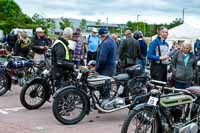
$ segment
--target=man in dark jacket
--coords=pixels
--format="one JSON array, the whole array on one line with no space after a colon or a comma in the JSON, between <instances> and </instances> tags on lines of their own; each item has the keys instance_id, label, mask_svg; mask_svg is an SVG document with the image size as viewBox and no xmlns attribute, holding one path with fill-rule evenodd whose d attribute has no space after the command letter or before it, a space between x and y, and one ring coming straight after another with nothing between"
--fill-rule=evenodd
<instances>
[{"instance_id":1,"label":"man in dark jacket","mask_svg":"<svg viewBox=\"0 0 200 133\"><path fill-rule=\"evenodd\" d=\"M126 30L125 32L126 40L125 38L120 46L119 54L119 58L123 68L134 65L136 62L136 58L140 56L140 47L139 42L135 39L133 38L132 33L130 30Z\"/></svg>"},{"instance_id":2,"label":"man in dark jacket","mask_svg":"<svg viewBox=\"0 0 200 133\"><path fill-rule=\"evenodd\" d=\"M9 47L8 51L9 50L10 52L14 49L15 45L15 44L18 39L17 35L14 33L14 31L10 33L7 38L7 42Z\"/></svg>"},{"instance_id":3,"label":"man in dark jacket","mask_svg":"<svg viewBox=\"0 0 200 133\"><path fill-rule=\"evenodd\" d=\"M49 42L47 38L44 34L44 30L43 29L39 27L40 28L36 28L36 34L32 40L31 49L33 50L34 54L34 59L35 61L39 60L43 60L45 59L45 55L44 55L48 48Z\"/></svg>"},{"instance_id":4,"label":"man in dark jacket","mask_svg":"<svg viewBox=\"0 0 200 133\"><path fill-rule=\"evenodd\" d=\"M113 76L116 70L116 60L117 46L115 42L113 41L111 37L109 37L107 33L108 33L107 29L103 28L100 28L98 32L101 40L101 44L99 46L97 50L96 66L96 70L99 74L109 76ZM110 80L106 80L106 86L105 88L101 90L102 100L103 98L102 105L102 106L109 101L110 95L111 86L111 82Z\"/></svg>"},{"instance_id":5,"label":"man in dark jacket","mask_svg":"<svg viewBox=\"0 0 200 133\"><path fill-rule=\"evenodd\" d=\"M106 34L108 33L107 29L103 28L101 28L100 30L99 28L99 33L101 41L101 43L98 48L97 51L97 56L96 63L97 61L96 67L96 71L103 75L111 76L114 75L114 74L116 70L116 59L117 47L116 43Z\"/></svg>"},{"instance_id":6,"label":"man in dark jacket","mask_svg":"<svg viewBox=\"0 0 200 133\"><path fill-rule=\"evenodd\" d=\"M70 52L68 47L69 45L68 39L69 41L72 37L73 31L71 28L67 27L68 28L65 28L63 32L63 36L54 42L51 48L52 56L52 64L53 66L52 71L54 72L55 76L58 75L58 78L62 72L66 70L72 70L73 68L73 63L70 62Z\"/></svg>"},{"instance_id":7,"label":"man in dark jacket","mask_svg":"<svg viewBox=\"0 0 200 133\"><path fill-rule=\"evenodd\" d=\"M198 39L197 39L194 45L194 53L198 61L200 58L200 40Z\"/></svg>"}]
</instances>

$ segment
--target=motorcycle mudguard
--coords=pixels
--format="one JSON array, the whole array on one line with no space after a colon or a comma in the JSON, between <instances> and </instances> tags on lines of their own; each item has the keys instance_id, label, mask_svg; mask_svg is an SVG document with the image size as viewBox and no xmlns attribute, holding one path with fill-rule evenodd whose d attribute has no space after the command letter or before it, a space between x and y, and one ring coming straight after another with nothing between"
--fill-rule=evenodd
<instances>
[{"instance_id":1,"label":"motorcycle mudguard","mask_svg":"<svg viewBox=\"0 0 200 133\"><path fill-rule=\"evenodd\" d=\"M50 86L47 80L41 77L37 77L35 78L30 80L25 84L28 85L29 85L33 83L34 82L40 82L46 85L43 86L45 86L44 90L45 88L45 91L49 92L47 94L47 98L46 96L47 100L50 98L51 94L51 90L50 89L49 90Z\"/></svg>"},{"instance_id":2,"label":"motorcycle mudguard","mask_svg":"<svg viewBox=\"0 0 200 133\"><path fill-rule=\"evenodd\" d=\"M8 81L7 85L9 86L7 86L9 91L10 90L11 90L12 79L11 78L5 70L6 69L0 69L0 73L4 73L5 74L7 78L7 83Z\"/></svg>"},{"instance_id":3,"label":"motorcycle mudguard","mask_svg":"<svg viewBox=\"0 0 200 133\"><path fill-rule=\"evenodd\" d=\"M87 106L88 104L87 108L87 112L85 113L89 114L90 110L90 101L85 91L83 91L83 90L76 87L72 85L68 86L67 86L63 88L58 89L54 94L53 97L55 99L59 99L60 95L63 91L71 89L82 93L87 99Z\"/></svg>"}]
</instances>

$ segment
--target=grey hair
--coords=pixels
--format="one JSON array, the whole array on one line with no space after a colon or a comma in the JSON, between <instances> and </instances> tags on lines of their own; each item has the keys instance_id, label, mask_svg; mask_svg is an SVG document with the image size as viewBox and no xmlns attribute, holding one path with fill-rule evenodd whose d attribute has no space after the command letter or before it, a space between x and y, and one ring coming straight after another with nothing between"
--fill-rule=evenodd
<instances>
[{"instance_id":1,"label":"grey hair","mask_svg":"<svg viewBox=\"0 0 200 133\"><path fill-rule=\"evenodd\" d=\"M63 36L72 36L73 35L73 31L72 28L68 27L66 27L63 31Z\"/></svg>"}]
</instances>

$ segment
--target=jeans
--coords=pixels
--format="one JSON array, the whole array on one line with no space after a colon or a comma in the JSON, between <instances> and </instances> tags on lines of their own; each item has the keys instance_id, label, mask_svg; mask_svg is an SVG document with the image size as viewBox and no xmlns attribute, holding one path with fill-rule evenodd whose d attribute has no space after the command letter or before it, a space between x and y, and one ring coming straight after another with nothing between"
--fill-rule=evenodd
<instances>
[{"instance_id":1,"label":"jeans","mask_svg":"<svg viewBox=\"0 0 200 133\"><path fill-rule=\"evenodd\" d=\"M138 59L136 59L136 64L140 64L141 65L141 69L144 74L145 72L146 64L146 60Z\"/></svg>"},{"instance_id":2,"label":"jeans","mask_svg":"<svg viewBox=\"0 0 200 133\"><path fill-rule=\"evenodd\" d=\"M185 83L175 82L175 87L179 89L183 89L188 88L191 86L191 83Z\"/></svg>"},{"instance_id":3,"label":"jeans","mask_svg":"<svg viewBox=\"0 0 200 133\"><path fill-rule=\"evenodd\" d=\"M73 61L73 62L76 66L76 68L79 68L80 64L80 61Z\"/></svg>"}]
</instances>

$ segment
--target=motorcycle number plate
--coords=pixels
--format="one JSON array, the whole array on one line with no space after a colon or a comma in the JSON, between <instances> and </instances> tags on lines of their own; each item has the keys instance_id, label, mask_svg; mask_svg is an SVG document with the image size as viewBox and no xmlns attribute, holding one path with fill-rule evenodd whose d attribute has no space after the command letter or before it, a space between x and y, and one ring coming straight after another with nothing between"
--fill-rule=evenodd
<instances>
[{"instance_id":1,"label":"motorcycle number plate","mask_svg":"<svg viewBox=\"0 0 200 133\"><path fill-rule=\"evenodd\" d=\"M149 100L148 100L147 104L151 105L156 106L158 101L158 98L150 96Z\"/></svg>"},{"instance_id":2,"label":"motorcycle number plate","mask_svg":"<svg viewBox=\"0 0 200 133\"><path fill-rule=\"evenodd\" d=\"M81 79L82 75L82 73L78 73L77 79Z\"/></svg>"}]
</instances>

